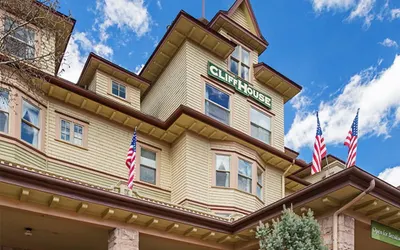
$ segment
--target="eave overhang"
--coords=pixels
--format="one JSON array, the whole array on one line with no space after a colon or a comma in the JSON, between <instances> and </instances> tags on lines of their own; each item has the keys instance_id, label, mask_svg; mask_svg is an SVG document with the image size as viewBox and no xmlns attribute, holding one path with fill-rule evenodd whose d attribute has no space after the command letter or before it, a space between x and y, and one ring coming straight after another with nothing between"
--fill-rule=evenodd
<instances>
[{"instance_id":1,"label":"eave overhang","mask_svg":"<svg viewBox=\"0 0 400 250\"><path fill-rule=\"evenodd\" d=\"M301 86L288 78L270 66L262 62L263 63L254 64L254 74L256 79L263 84L271 88L276 91L284 97L284 101L285 103L298 94L302 90Z\"/></svg>"},{"instance_id":2,"label":"eave overhang","mask_svg":"<svg viewBox=\"0 0 400 250\"><path fill-rule=\"evenodd\" d=\"M220 34L211 29L206 25L185 12L181 11L177 16L152 54L139 75L154 84L158 78L170 62L186 39L189 39L224 60L232 53L236 45Z\"/></svg>"},{"instance_id":3,"label":"eave overhang","mask_svg":"<svg viewBox=\"0 0 400 250\"><path fill-rule=\"evenodd\" d=\"M91 82L96 71L96 70L100 70L106 73L112 77L140 89L141 95L145 92L150 85L149 81L132 72L125 69L106 59L99 56L94 53L90 53L87 59L79 79L76 85L83 87L87 87Z\"/></svg>"},{"instance_id":4,"label":"eave overhang","mask_svg":"<svg viewBox=\"0 0 400 250\"><path fill-rule=\"evenodd\" d=\"M193 231L203 240L210 240L222 244L230 244L235 243L241 246L255 243L254 233L259 222L268 222L280 216L284 206L293 207L295 212L299 214L305 213L309 209L313 210L316 217L323 216L330 212L336 210L368 188L373 179L376 183L375 188L360 201L344 212L366 221L375 220L395 228L400 228L400 190L356 167L349 168L265 207L234 222L229 221L189 209L144 198L134 198L120 194L101 188L50 174L5 162L0 162L0 195L5 198L0 199L0 204L4 206L11 205L18 209L18 204L31 203L35 206L48 207L49 214L55 202L58 212L63 211L70 214L74 212L82 216L82 203L91 217L100 218L139 226L146 229L156 223L156 229L171 234L170 228L177 224L186 229L179 232L182 236L191 237ZM106 215L111 209L113 217Z\"/></svg>"},{"instance_id":5,"label":"eave overhang","mask_svg":"<svg viewBox=\"0 0 400 250\"><path fill-rule=\"evenodd\" d=\"M225 14L221 11L219 11L210 22L208 25L210 28L218 32L221 28L228 32L229 35L236 39L240 42L249 47L249 48L258 52L258 54L262 54L266 49L269 44L265 39L260 38L244 28Z\"/></svg>"}]
</instances>

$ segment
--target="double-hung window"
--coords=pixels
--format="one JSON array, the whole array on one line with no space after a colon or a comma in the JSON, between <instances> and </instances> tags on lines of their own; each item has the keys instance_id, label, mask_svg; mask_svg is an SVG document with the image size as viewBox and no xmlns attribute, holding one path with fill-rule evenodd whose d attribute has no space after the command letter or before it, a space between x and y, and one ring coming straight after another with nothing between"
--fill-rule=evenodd
<instances>
[{"instance_id":1,"label":"double-hung window","mask_svg":"<svg viewBox=\"0 0 400 250\"><path fill-rule=\"evenodd\" d=\"M112 94L119 97L123 99L126 99L126 86L123 85L116 82L112 81Z\"/></svg>"},{"instance_id":2,"label":"double-hung window","mask_svg":"<svg viewBox=\"0 0 400 250\"><path fill-rule=\"evenodd\" d=\"M83 130L84 132L83 126L61 118L60 123L60 139L71 143L79 146L83 146Z\"/></svg>"},{"instance_id":3,"label":"double-hung window","mask_svg":"<svg viewBox=\"0 0 400 250\"><path fill-rule=\"evenodd\" d=\"M156 153L145 149L141 148L140 169L140 180L151 184L156 185L156 173L157 169L156 164Z\"/></svg>"},{"instance_id":4,"label":"double-hung window","mask_svg":"<svg viewBox=\"0 0 400 250\"><path fill-rule=\"evenodd\" d=\"M0 90L0 132L8 133L9 119L9 93L7 90L1 89Z\"/></svg>"},{"instance_id":5,"label":"double-hung window","mask_svg":"<svg viewBox=\"0 0 400 250\"><path fill-rule=\"evenodd\" d=\"M239 76L244 79L244 80L249 81L250 69L250 52L242 47L242 46L238 45L235 49L233 53L231 54L229 62L229 68L231 72Z\"/></svg>"},{"instance_id":6,"label":"double-hung window","mask_svg":"<svg viewBox=\"0 0 400 250\"><path fill-rule=\"evenodd\" d=\"M34 147L38 147L40 130L40 111L39 109L28 102L24 100L22 102L21 131L21 139L34 146Z\"/></svg>"},{"instance_id":7,"label":"double-hung window","mask_svg":"<svg viewBox=\"0 0 400 250\"><path fill-rule=\"evenodd\" d=\"M206 84L205 97L205 114L217 120L226 124L229 124L230 114L230 96L224 92L223 92L209 84Z\"/></svg>"},{"instance_id":8,"label":"double-hung window","mask_svg":"<svg viewBox=\"0 0 400 250\"><path fill-rule=\"evenodd\" d=\"M226 155L216 155L216 186L225 187L230 187L230 156Z\"/></svg>"},{"instance_id":9,"label":"double-hung window","mask_svg":"<svg viewBox=\"0 0 400 250\"><path fill-rule=\"evenodd\" d=\"M31 59L35 57L35 34L34 30L30 28L25 26L21 27L18 27L19 23L12 19L7 16L4 20L4 33L11 32L5 37L2 49L14 56L21 58L27 59Z\"/></svg>"},{"instance_id":10,"label":"double-hung window","mask_svg":"<svg viewBox=\"0 0 400 250\"><path fill-rule=\"evenodd\" d=\"M249 193L252 193L252 166L251 162L246 161L242 159L239 159L238 172L238 189Z\"/></svg>"},{"instance_id":11,"label":"double-hung window","mask_svg":"<svg viewBox=\"0 0 400 250\"><path fill-rule=\"evenodd\" d=\"M259 169L258 168L257 175L257 188L256 193L259 199L263 200L263 171Z\"/></svg>"},{"instance_id":12,"label":"double-hung window","mask_svg":"<svg viewBox=\"0 0 400 250\"><path fill-rule=\"evenodd\" d=\"M263 113L252 107L251 108L250 114L251 118L251 135L255 138L264 142L268 144L271 144L271 118Z\"/></svg>"}]
</instances>

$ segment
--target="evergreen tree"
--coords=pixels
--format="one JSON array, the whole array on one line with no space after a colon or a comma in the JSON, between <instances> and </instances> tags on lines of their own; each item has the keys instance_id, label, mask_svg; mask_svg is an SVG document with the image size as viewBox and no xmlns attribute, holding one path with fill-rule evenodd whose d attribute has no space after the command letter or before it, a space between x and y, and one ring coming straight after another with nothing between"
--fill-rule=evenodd
<instances>
[{"instance_id":1,"label":"evergreen tree","mask_svg":"<svg viewBox=\"0 0 400 250\"><path fill-rule=\"evenodd\" d=\"M266 224L259 223L261 224L257 227L256 238L260 240L260 250L328 250L323 244L320 227L318 223L314 218L311 210L301 216L294 213L292 209L288 209L284 208L281 218L273 221L272 225Z\"/></svg>"}]
</instances>

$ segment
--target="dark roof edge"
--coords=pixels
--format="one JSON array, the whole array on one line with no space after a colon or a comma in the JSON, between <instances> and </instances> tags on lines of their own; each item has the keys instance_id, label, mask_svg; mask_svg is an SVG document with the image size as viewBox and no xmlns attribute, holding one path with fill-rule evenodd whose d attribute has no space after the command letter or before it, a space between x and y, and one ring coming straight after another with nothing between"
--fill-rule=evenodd
<instances>
[{"instance_id":1,"label":"dark roof edge","mask_svg":"<svg viewBox=\"0 0 400 250\"><path fill-rule=\"evenodd\" d=\"M149 85L151 84L148 80L140 76L135 73L128 70L104 58L92 52L91 52L88 57L82 70L79 78L77 82L77 85L81 86L85 85L85 84L81 82L83 76L86 71L86 70L89 65L91 59L93 58L98 60L103 63L108 65L109 66L129 75Z\"/></svg>"},{"instance_id":2,"label":"dark roof edge","mask_svg":"<svg viewBox=\"0 0 400 250\"><path fill-rule=\"evenodd\" d=\"M302 90L302 86L298 84L281 73L270 66L263 62L259 62L259 63L253 65L255 69L259 67L263 67L269 69L267 70L273 71L273 72L281 77L290 83L295 87L299 89L300 90Z\"/></svg>"}]
</instances>

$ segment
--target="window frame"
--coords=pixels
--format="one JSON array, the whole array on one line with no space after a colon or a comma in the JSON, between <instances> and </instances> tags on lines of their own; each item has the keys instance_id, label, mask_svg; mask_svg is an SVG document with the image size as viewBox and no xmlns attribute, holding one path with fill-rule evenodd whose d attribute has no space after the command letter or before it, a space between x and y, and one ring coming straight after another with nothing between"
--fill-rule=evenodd
<instances>
[{"instance_id":1,"label":"window frame","mask_svg":"<svg viewBox=\"0 0 400 250\"><path fill-rule=\"evenodd\" d=\"M262 109L255 105L250 104L249 107L249 117L248 115L249 121L249 135L256 139L269 145L273 145L273 134L272 129L273 131L273 119L274 115ZM251 111L253 109L262 114L270 119L270 130L268 130L252 122L252 118ZM256 137L252 134L252 128L253 124L258 127L267 131L271 134L270 135L269 137L270 139L269 143L262 140Z\"/></svg>"},{"instance_id":2,"label":"window frame","mask_svg":"<svg viewBox=\"0 0 400 250\"><path fill-rule=\"evenodd\" d=\"M232 103L233 99L232 96L232 92L227 90L226 89L221 87L210 80L205 78L204 82L203 91L204 89L203 96L203 110L204 114L213 119L217 120L217 121L225 124L230 126L232 122ZM227 95L228 95L229 99L229 109L228 109L217 103L211 100L206 98L207 94L207 85L208 85L217 90ZM206 102L210 102L209 103L218 107L228 112L228 123L226 123L211 116L206 112Z\"/></svg>"},{"instance_id":3,"label":"window frame","mask_svg":"<svg viewBox=\"0 0 400 250\"><path fill-rule=\"evenodd\" d=\"M254 178L253 162L249 161L250 160L245 159L242 157L238 157L237 174L237 189L243 192L250 193L250 194L254 194L253 182ZM251 171L251 176L247 176L240 173L239 169L240 165L240 161L243 161L249 163ZM243 178L249 180L250 180L250 191L243 190L239 188L239 178Z\"/></svg>"},{"instance_id":4,"label":"window frame","mask_svg":"<svg viewBox=\"0 0 400 250\"><path fill-rule=\"evenodd\" d=\"M137 141L137 145L136 152L137 156L136 158L136 162L135 173L136 171L135 177L135 181L141 184L156 187L160 186L160 182L161 162L161 149L159 148L154 147L141 142ZM141 154L142 148L148 151L152 152L156 154L156 160L155 165L156 163L155 174L156 174L155 179L155 184L150 183L148 182L142 181L140 177L141 175Z\"/></svg>"},{"instance_id":5,"label":"window frame","mask_svg":"<svg viewBox=\"0 0 400 250\"><path fill-rule=\"evenodd\" d=\"M252 68L251 64L252 60L252 56L251 54L252 50L240 43L235 40L231 39L239 48L238 54L238 58L233 55L234 51L229 56L227 66L229 72L241 78L250 83L252 82ZM232 60L237 62L238 66L238 73L236 74L235 72L231 71L231 66ZM243 60L242 50L244 50L248 52L249 56L249 61L247 65ZM248 79L245 79L242 75L242 67L244 67L248 68Z\"/></svg>"},{"instance_id":6,"label":"window frame","mask_svg":"<svg viewBox=\"0 0 400 250\"><path fill-rule=\"evenodd\" d=\"M20 117L20 130L19 137L21 140L22 141L35 148L40 149L41 147L41 143L42 139L41 137L42 131L41 133L42 118L42 114L40 106L35 104L27 99L23 97L21 99L21 107L20 112L21 110ZM30 122L24 119L23 117L24 101L38 110L38 126L37 126ZM37 130L38 132L37 145L30 143L22 138L22 125L23 123Z\"/></svg>"},{"instance_id":7,"label":"window frame","mask_svg":"<svg viewBox=\"0 0 400 250\"><path fill-rule=\"evenodd\" d=\"M257 167L256 182L256 196L262 201L264 201L264 173L266 172L259 167ZM260 193L261 197L257 194L258 188L260 188ZM261 176L261 182L260 184L258 177ZM260 176L259 174L260 172Z\"/></svg>"},{"instance_id":8,"label":"window frame","mask_svg":"<svg viewBox=\"0 0 400 250\"><path fill-rule=\"evenodd\" d=\"M29 44L29 42L26 42L14 36L13 36L11 32L8 36L17 41L23 44L28 47L33 49L33 57L31 58L26 57L21 57L12 53L13 52L7 51L11 56L17 57L15 58L30 59L34 58L38 55L38 51L40 48L40 46L38 46L39 36L40 35L36 27L35 27L31 24L27 24L20 28L26 30L30 31L29 30L33 32L33 38L32 45ZM7 14L4 19L0 21L1 26L0 26L3 31L5 32L6 19L12 20L12 24L18 23L20 22L19 18L9 14Z\"/></svg>"},{"instance_id":9,"label":"window frame","mask_svg":"<svg viewBox=\"0 0 400 250\"><path fill-rule=\"evenodd\" d=\"M64 114L56 110L56 131L55 129L56 136L56 140L67 144L73 146L83 149L88 149L88 130L89 122L83 121L66 114ZM62 121L66 121L66 122L70 123L70 138L69 140L65 140L61 138L62 128L61 130ZM75 125L81 126L82 128L82 143L81 145L77 144L74 143L75 133Z\"/></svg>"},{"instance_id":10,"label":"window frame","mask_svg":"<svg viewBox=\"0 0 400 250\"><path fill-rule=\"evenodd\" d=\"M128 89L127 85L122 83L119 81L112 78L110 80L109 90L109 94L124 101L128 101ZM120 93L120 88L121 86L125 88L125 97L122 97L113 93L113 84L117 84L118 88L118 93Z\"/></svg>"},{"instance_id":11,"label":"window frame","mask_svg":"<svg viewBox=\"0 0 400 250\"><path fill-rule=\"evenodd\" d=\"M9 106L10 101L10 97L11 91L3 88L0 88L0 93L3 92L7 92L7 110L4 110L0 109L0 113L3 113L7 115L6 130L7 131L1 131L0 129L0 133L6 134L10 134L10 116L10 104Z\"/></svg>"},{"instance_id":12,"label":"window frame","mask_svg":"<svg viewBox=\"0 0 400 250\"><path fill-rule=\"evenodd\" d=\"M231 155L217 152L214 155L214 163L213 163L215 170L215 186L225 188L230 188L232 185L232 180L231 182L232 174L232 157ZM216 163L217 163L217 157L220 156L224 156L229 158L229 169L228 171L218 170ZM228 179L229 181L228 186L218 186L217 183L217 172L229 173L228 174Z\"/></svg>"}]
</instances>

